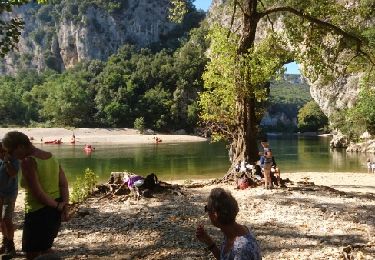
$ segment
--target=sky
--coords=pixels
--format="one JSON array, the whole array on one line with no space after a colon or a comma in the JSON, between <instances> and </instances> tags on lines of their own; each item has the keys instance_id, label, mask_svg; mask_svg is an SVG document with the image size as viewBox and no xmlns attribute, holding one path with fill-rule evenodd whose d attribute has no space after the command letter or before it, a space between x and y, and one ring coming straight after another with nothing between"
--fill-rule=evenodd
<instances>
[{"instance_id":1,"label":"sky","mask_svg":"<svg viewBox=\"0 0 375 260\"><path fill-rule=\"evenodd\" d=\"M299 68L297 63L293 62L285 65L283 66L287 69L286 73L289 74L300 74Z\"/></svg>"},{"instance_id":2,"label":"sky","mask_svg":"<svg viewBox=\"0 0 375 260\"><path fill-rule=\"evenodd\" d=\"M201 10L207 11L212 1L213 0L195 0L194 3L197 9L203 9ZM284 67L287 69L286 73L289 74L300 74L300 72L298 66L299 65L294 62L287 64Z\"/></svg>"},{"instance_id":3,"label":"sky","mask_svg":"<svg viewBox=\"0 0 375 260\"><path fill-rule=\"evenodd\" d=\"M205 11L207 11L212 1L213 0L195 0L195 2L194 3L197 9L201 9Z\"/></svg>"}]
</instances>

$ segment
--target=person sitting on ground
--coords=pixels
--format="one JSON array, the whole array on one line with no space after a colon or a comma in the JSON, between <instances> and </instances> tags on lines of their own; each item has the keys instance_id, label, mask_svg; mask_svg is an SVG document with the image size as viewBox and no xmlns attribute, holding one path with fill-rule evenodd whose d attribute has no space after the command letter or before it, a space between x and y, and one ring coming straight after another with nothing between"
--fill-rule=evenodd
<instances>
[{"instance_id":1,"label":"person sitting on ground","mask_svg":"<svg viewBox=\"0 0 375 260\"><path fill-rule=\"evenodd\" d=\"M212 224L223 232L224 236L224 240L221 246L219 248L211 237L206 231L202 225L199 225L196 230L196 238L201 242L207 245L207 249L212 252L216 259L227 259L256 260L261 259L261 251L256 239L248 227L237 223L235 219L239 211L239 208L237 202L230 192L220 188L213 188L209 196L205 209Z\"/></svg>"},{"instance_id":2,"label":"person sitting on ground","mask_svg":"<svg viewBox=\"0 0 375 260\"><path fill-rule=\"evenodd\" d=\"M235 170L237 173L240 172L241 164L241 159L235 167Z\"/></svg>"}]
</instances>

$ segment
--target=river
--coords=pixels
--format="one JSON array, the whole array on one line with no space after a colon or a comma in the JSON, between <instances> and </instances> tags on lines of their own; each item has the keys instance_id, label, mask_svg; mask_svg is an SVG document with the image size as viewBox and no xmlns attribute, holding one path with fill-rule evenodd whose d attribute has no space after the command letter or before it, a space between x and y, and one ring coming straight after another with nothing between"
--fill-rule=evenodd
<instances>
[{"instance_id":1,"label":"river","mask_svg":"<svg viewBox=\"0 0 375 260\"><path fill-rule=\"evenodd\" d=\"M174 144L162 143L158 144L118 145L95 145L96 151L86 155L81 145L41 145L40 148L53 152L60 161L70 181L74 181L76 177L81 175L87 167L91 169L99 176L100 183L106 181L111 171L122 171L127 170L145 176L153 171L161 180L167 181L179 179L191 179L221 177L227 170L230 165L228 159L228 154L223 143L197 142L199 143L178 143ZM343 150L331 151L329 147L329 138L325 137L279 136L270 136L269 141L278 165L282 172L366 172L365 163L368 155L357 153L347 153ZM374 161L375 157L371 155L370 159Z\"/></svg>"}]
</instances>

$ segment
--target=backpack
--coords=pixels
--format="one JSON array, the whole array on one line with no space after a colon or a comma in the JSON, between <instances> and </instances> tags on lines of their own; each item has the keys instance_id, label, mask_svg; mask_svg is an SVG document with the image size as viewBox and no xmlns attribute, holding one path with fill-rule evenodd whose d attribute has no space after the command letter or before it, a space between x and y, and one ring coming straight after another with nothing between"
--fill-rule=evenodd
<instances>
[{"instance_id":1,"label":"backpack","mask_svg":"<svg viewBox=\"0 0 375 260\"><path fill-rule=\"evenodd\" d=\"M157 176L153 173L149 173L151 174L147 175L142 186L142 188L146 189L150 189L151 190L155 188L159 182L158 183L158 179Z\"/></svg>"},{"instance_id":2,"label":"backpack","mask_svg":"<svg viewBox=\"0 0 375 260\"><path fill-rule=\"evenodd\" d=\"M243 178L242 176L239 180L238 178L238 188L242 190L247 189L249 186L249 181L247 177L245 175Z\"/></svg>"}]
</instances>

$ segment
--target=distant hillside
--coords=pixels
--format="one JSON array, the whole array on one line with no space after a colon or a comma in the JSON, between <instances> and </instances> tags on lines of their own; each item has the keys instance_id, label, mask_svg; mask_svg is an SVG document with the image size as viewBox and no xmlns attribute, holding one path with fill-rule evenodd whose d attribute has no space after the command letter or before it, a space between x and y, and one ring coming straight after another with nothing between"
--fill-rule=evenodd
<instances>
[{"instance_id":1,"label":"distant hillside","mask_svg":"<svg viewBox=\"0 0 375 260\"><path fill-rule=\"evenodd\" d=\"M312 99L310 93L309 87L300 75L290 74L285 74L282 80L272 82L270 89L270 96L266 113L262 120L261 124L267 131L292 131L296 129L297 123L297 118L298 110L305 104Z\"/></svg>"}]
</instances>

